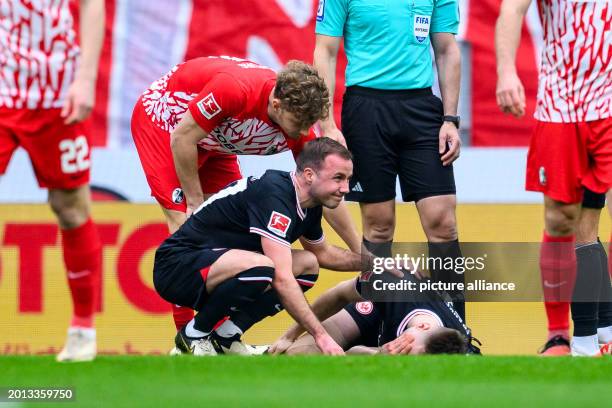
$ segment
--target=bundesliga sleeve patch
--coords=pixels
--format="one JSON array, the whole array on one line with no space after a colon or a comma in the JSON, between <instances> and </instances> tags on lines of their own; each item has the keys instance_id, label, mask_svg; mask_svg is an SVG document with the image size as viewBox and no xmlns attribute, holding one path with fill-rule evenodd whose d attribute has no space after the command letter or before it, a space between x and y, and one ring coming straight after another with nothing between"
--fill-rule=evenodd
<instances>
[{"instance_id":1,"label":"bundesliga sleeve patch","mask_svg":"<svg viewBox=\"0 0 612 408\"><path fill-rule=\"evenodd\" d=\"M221 108L215 99L212 92L205 97L197 103L197 107L205 118L209 120L221 112Z\"/></svg>"},{"instance_id":2,"label":"bundesliga sleeve patch","mask_svg":"<svg viewBox=\"0 0 612 408\"><path fill-rule=\"evenodd\" d=\"M284 238L285 238L290 225L292 220L287 216L278 212L273 211L267 226L268 230Z\"/></svg>"}]
</instances>

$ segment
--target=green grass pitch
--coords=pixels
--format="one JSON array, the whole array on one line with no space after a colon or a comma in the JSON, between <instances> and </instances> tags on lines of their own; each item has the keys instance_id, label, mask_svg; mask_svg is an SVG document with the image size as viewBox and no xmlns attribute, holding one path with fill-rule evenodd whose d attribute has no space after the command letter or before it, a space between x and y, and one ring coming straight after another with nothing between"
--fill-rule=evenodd
<instances>
[{"instance_id":1,"label":"green grass pitch","mask_svg":"<svg viewBox=\"0 0 612 408\"><path fill-rule=\"evenodd\" d=\"M50 404L38 402L15 404L11 406L108 407L297 407L446 407L605 407L612 401L612 358L568 358L447 356L425 356L411 357L381 356L325 357L321 356L279 357L237 357L223 356L210 358L147 356L102 356L92 363L58 364L49 356L28 357L3 355L0 359L0 387L73 387L77 401Z\"/></svg>"}]
</instances>

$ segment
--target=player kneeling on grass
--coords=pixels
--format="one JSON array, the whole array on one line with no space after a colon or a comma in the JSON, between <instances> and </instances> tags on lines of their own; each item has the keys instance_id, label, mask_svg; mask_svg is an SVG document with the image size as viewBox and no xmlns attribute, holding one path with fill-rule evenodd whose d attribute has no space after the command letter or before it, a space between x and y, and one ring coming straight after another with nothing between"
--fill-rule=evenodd
<instances>
[{"instance_id":1,"label":"player kneeling on grass","mask_svg":"<svg viewBox=\"0 0 612 408\"><path fill-rule=\"evenodd\" d=\"M194 319L176 334L175 343L181 351L198 355L213 355L220 352L255 355L257 351L241 342L241 335L257 322L280 311L283 306L296 321L310 333L321 351L326 354L344 354L342 350L325 330L312 312L302 292L313 286L320 266L334 270L355 271L360 269L361 255L326 244L321 225L322 207L336 208L348 191L348 181L352 174L351 153L343 146L327 137L308 142L296 160L296 173L269 170L259 179L251 177L237 181L205 201L181 227L160 246L156 253L154 269L155 290L167 301L199 311ZM306 251L291 251L291 244L299 239ZM230 316L223 324L214 330L215 325L225 316Z\"/></svg>"},{"instance_id":2,"label":"player kneeling on grass","mask_svg":"<svg viewBox=\"0 0 612 408\"><path fill-rule=\"evenodd\" d=\"M341 283L323 294L313 304L313 311L323 322L323 326L336 342L349 354L480 354L480 350L471 344L472 337L470 329L466 326L450 302L445 302L438 294L433 294L423 301L372 302L363 299L360 280L352 279ZM298 325L293 325L268 351L275 354L314 354L322 352L309 334L299 337L305 331Z\"/></svg>"}]
</instances>

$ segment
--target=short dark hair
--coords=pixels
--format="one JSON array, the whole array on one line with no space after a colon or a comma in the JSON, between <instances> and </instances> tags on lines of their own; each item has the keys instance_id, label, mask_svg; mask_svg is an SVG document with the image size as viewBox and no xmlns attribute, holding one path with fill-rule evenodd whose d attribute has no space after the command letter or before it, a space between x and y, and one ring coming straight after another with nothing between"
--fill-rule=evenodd
<instances>
[{"instance_id":1,"label":"short dark hair","mask_svg":"<svg viewBox=\"0 0 612 408\"><path fill-rule=\"evenodd\" d=\"M448 328L440 328L427 339L425 346L425 352L428 354L467 354L467 346L468 342L466 337L457 330Z\"/></svg>"},{"instance_id":2,"label":"short dark hair","mask_svg":"<svg viewBox=\"0 0 612 408\"><path fill-rule=\"evenodd\" d=\"M292 60L287 63L286 67L278 73L274 93L274 97L279 99L282 108L293 114L298 122L301 130L311 126L317 121L328 117L330 108L329 91L324 81L313 66L297 60Z\"/></svg>"},{"instance_id":3,"label":"short dark hair","mask_svg":"<svg viewBox=\"0 0 612 408\"><path fill-rule=\"evenodd\" d=\"M303 149L296 159L296 163L297 171L301 173L308 167L313 169L316 171L320 169L327 156L335 154L347 160L352 160L352 155L345 146L328 137L320 137L305 144Z\"/></svg>"}]
</instances>

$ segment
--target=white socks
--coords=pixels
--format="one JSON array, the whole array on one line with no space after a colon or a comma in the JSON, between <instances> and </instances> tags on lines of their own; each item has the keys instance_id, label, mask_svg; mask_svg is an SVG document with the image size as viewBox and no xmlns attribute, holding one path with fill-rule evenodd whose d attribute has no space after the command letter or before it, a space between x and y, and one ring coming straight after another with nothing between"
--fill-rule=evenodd
<instances>
[{"instance_id":1,"label":"white socks","mask_svg":"<svg viewBox=\"0 0 612 408\"><path fill-rule=\"evenodd\" d=\"M218 335L225 338L229 338L238 335L242 336L243 332L243 331L230 320L228 319L220 326L215 330Z\"/></svg>"},{"instance_id":2,"label":"white socks","mask_svg":"<svg viewBox=\"0 0 612 408\"><path fill-rule=\"evenodd\" d=\"M598 334L599 343L606 344L610 342L612 342L612 326L607 326L609 327L599 328L597 330L597 336Z\"/></svg>"},{"instance_id":3,"label":"white socks","mask_svg":"<svg viewBox=\"0 0 612 408\"><path fill-rule=\"evenodd\" d=\"M96 340L96 330L95 328L75 327L70 327L68 330L68 334L79 333L85 338L89 340Z\"/></svg>"},{"instance_id":4,"label":"white socks","mask_svg":"<svg viewBox=\"0 0 612 408\"><path fill-rule=\"evenodd\" d=\"M571 350L572 356L594 356L600 353L597 335L593 335L589 336L573 336L571 343Z\"/></svg>"},{"instance_id":5,"label":"white socks","mask_svg":"<svg viewBox=\"0 0 612 408\"><path fill-rule=\"evenodd\" d=\"M195 319L193 319L186 325L185 330L187 336L193 338L201 338L206 336L210 334L211 333L206 333L198 330L194 328Z\"/></svg>"}]
</instances>

